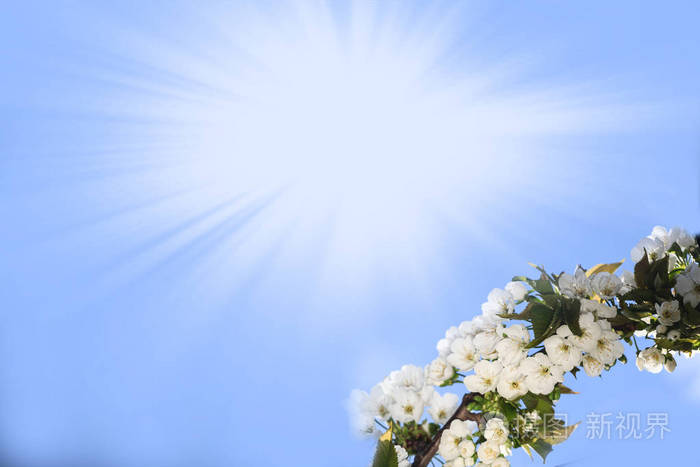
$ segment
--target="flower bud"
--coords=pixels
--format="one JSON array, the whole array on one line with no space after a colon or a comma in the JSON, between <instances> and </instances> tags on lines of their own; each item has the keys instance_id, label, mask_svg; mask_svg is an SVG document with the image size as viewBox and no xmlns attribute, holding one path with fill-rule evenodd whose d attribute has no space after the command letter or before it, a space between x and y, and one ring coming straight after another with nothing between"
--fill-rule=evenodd
<instances>
[{"instance_id":1,"label":"flower bud","mask_svg":"<svg viewBox=\"0 0 700 467\"><path fill-rule=\"evenodd\" d=\"M676 368L677 364L675 360L672 356L668 355L664 364L665 369L670 373L672 373Z\"/></svg>"}]
</instances>

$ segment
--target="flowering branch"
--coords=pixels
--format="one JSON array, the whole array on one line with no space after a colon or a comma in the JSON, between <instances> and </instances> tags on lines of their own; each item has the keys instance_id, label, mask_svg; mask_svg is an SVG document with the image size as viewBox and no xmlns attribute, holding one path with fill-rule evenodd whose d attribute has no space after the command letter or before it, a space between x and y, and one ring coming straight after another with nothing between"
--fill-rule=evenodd
<instances>
[{"instance_id":1,"label":"flowering branch","mask_svg":"<svg viewBox=\"0 0 700 467\"><path fill-rule=\"evenodd\" d=\"M353 391L353 424L362 434L378 434L377 426L390 427L382 438L373 467L426 467L436 455L444 459L444 467L467 467L471 466L508 467L512 449L522 447L529 455L533 450L545 459L555 445L567 440L578 424L569 426L555 416L555 405L562 394L578 394L564 385L565 375L582 372L596 378L619 363L627 363L624 343L635 347L637 368L651 372L675 371L677 356L691 357L700 351L700 247L697 240L682 229L657 227L631 250L634 272L625 271L618 277L615 273L622 263L600 264L587 269L578 266L574 273L549 274L543 267L532 265L541 273L537 279L517 275L502 289L493 289L481 308L482 314L449 329L437 344L438 357L425 367L407 365L391 373L369 392ZM438 389L458 384L469 391L461 399L454 393L439 393ZM641 350L636 338L645 339L648 345ZM430 418L423 418L426 407Z\"/></svg>"},{"instance_id":2,"label":"flowering branch","mask_svg":"<svg viewBox=\"0 0 700 467\"><path fill-rule=\"evenodd\" d=\"M461 403L455 412L433 437L431 443L423 450L415 455L412 467L426 467L437 453L443 432L449 427L454 420L461 420L463 421L470 420L477 423L483 422L483 415L478 413L473 413L468 409L468 405L473 402L475 397L479 395L478 393L465 393Z\"/></svg>"}]
</instances>

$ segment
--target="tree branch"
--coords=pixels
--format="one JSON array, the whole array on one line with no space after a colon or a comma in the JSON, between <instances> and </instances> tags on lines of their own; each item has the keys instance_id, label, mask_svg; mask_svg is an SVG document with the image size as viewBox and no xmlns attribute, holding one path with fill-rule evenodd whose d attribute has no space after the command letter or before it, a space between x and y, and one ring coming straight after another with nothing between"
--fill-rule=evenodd
<instances>
[{"instance_id":1,"label":"tree branch","mask_svg":"<svg viewBox=\"0 0 700 467\"><path fill-rule=\"evenodd\" d=\"M461 403L455 412L439 430L435 435L429 445L420 452L415 455L412 467L426 467L437 453L443 431L449 427L453 420L470 420L479 423L482 419L482 415L470 412L467 407L474 399L474 397L481 394L475 393L468 393L464 395Z\"/></svg>"}]
</instances>

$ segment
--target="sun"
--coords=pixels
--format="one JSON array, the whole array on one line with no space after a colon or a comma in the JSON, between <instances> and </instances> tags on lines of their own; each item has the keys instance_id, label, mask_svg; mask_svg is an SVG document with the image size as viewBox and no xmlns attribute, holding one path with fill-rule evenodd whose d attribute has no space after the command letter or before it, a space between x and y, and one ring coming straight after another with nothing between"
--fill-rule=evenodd
<instances>
[{"instance_id":1,"label":"sun","mask_svg":"<svg viewBox=\"0 0 700 467\"><path fill-rule=\"evenodd\" d=\"M146 191L174 187L192 191L202 209L239 196L242 201L233 213L261 204L244 228L220 238L223 243L236 245L230 268L257 261L276 242L282 242L298 260L310 252L323 250L323 281L368 283L389 269L421 279L428 263L440 257L439 245L443 218L456 217L461 224L477 226L484 199L496 211L499 194L520 189L535 175L547 150L547 137L582 131L600 125L598 101L570 88L520 86L524 66L498 62L487 64L453 52L464 45L463 32L456 29L461 11L425 11L408 16L386 6L355 4L342 22L328 5L303 3L287 5L284 18L260 7L234 16L224 13L206 18L219 34L195 46L207 54L194 58L183 53L158 51L157 57L170 57L163 66L187 85L175 86L152 83L152 95L132 95L122 104L152 118L148 124L128 136L149 142L143 156L148 163L167 167L138 188Z\"/></svg>"}]
</instances>

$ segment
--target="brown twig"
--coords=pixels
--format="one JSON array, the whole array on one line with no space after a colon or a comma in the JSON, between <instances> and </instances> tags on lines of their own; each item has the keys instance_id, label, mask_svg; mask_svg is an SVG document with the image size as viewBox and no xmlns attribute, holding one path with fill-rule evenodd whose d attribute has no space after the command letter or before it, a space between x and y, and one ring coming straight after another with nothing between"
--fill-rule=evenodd
<instances>
[{"instance_id":1,"label":"brown twig","mask_svg":"<svg viewBox=\"0 0 700 467\"><path fill-rule=\"evenodd\" d=\"M429 445L420 452L415 455L412 467L426 467L437 453L443 431L449 427L453 420L470 420L479 423L483 415L470 412L467 407L479 393L468 393L464 395L461 403L455 412L439 430L435 435Z\"/></svg>"}]
</instances>

